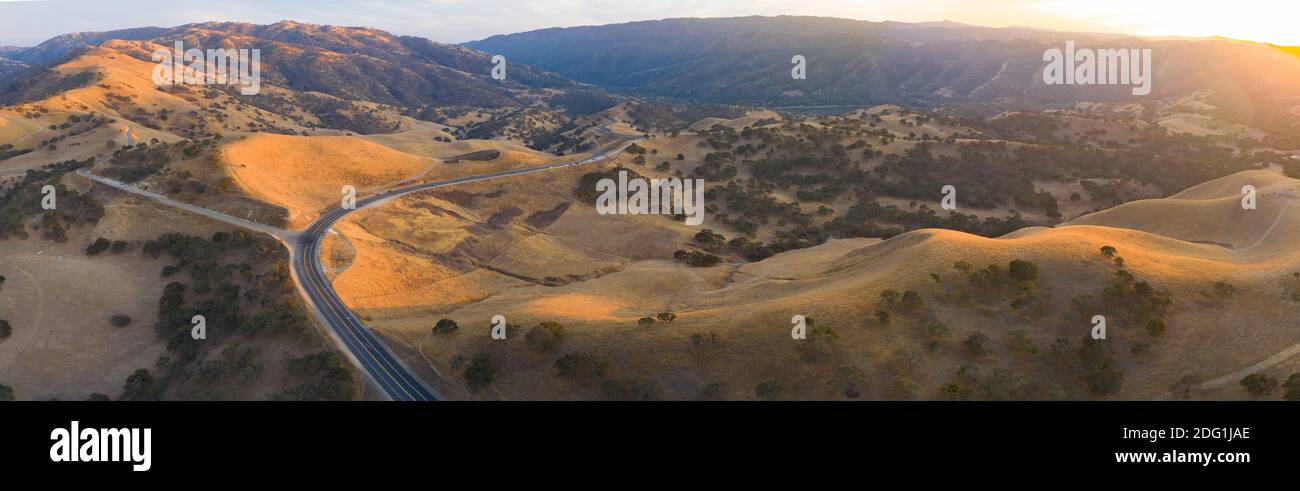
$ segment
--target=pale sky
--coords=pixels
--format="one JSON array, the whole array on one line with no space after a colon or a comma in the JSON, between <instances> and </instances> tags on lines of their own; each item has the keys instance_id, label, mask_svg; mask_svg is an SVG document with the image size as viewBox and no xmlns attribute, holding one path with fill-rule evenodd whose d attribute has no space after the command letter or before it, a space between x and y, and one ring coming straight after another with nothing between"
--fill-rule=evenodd
<instances>
[{"instance_id":1,"label":"pale sky","mask_svg":"<svg viewBox=\"0 0 1300 491\"><path fill-rule=\"evenodd\" d=\"M375 27L395 33L425 37L442 42L457 43L502 34L543 28L615 23L676 17L720 17L750 15L818 15L877 21L888 20L911 22L947 20L996 27L1012 25L1065 30L1126 33L1144 35L1215 36L1300 46L1300 0L855 0L320 0L229 0L217 1L101 0L60 0L26 1L0 0L0 45L31 46L56 35L80 31L97 31L146 26L170 27L198 21L244 21L262 24L286 19L309 23Z\"/></svg>"}]
</instances>

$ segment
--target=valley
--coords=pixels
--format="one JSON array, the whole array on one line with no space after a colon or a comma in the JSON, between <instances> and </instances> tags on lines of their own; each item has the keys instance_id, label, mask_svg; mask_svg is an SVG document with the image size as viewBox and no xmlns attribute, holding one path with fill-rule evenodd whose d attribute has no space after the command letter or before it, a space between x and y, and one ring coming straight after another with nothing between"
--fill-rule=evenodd
<instances>
[{"instance_id":1,"label":"valley","mask_svg":"<svg viewBox=\"0 0 1300 491\"><path fill-rule=\"evenodd\" d=\"M1300 251L1298 141L1300 57L1256 44L1231 41L1143 40L1159 53L1151 97L1132 100L1096 87L1026 87L1044 46L1059 46L1063 34L781 17L667 21L513 34L453 46L372 29L303 24L198 23L171 28L73 35L9 55L26 67L0 74L0 315L11 332L0 338L0 382L21 399L880 400L1030 400L1277 399L1300 368ZM247 46L261 50L262 91L249 96L230 86L154 85L149 52L177 41L189 46ZM621 179L686 180L702 187L686 213L629 213L597 184ZM795 87L776 41L758 39L779 24L778 32L844 69ZM1189 60L1193 42L1242 65L1195 72ZM640 60L623 53L625 36L671 39ZM689 56L720 56L723 67L692 80ZM200 342L186 335L192 315L204 315L214 335ZM509 80L490 78L491 54L511 58ZM868 42L866 54L851 58L831 35ZM790 338L795 316L807 321L807 339ZM1090 336L1097 315L1107 319L1105 340ZM57 209L40 206L46 185L56 190ZM1257 192L1255 209L1240 206L1246 185ZM489 335L497 317L505 321L504 340ZM1251 376L1275 382L1268 391L1243 381ZM842 106L840 110L790 112L795 107ZM566 49L600 38L600 50ZM357 209L343 209L348 190L355 191Z\"/></svg>"}]
</instances>

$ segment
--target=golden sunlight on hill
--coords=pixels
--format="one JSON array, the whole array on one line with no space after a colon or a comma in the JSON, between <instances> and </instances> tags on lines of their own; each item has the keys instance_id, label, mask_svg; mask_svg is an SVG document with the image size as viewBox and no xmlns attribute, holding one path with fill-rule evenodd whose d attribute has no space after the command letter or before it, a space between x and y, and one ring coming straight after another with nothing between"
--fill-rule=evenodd
<instances>
[{"instance_id":1,"label":"golden sunlight on hill","mask_svg":"<svg viewBox=\"0 0 1300 491\"><path fill-rule=\"evenodd\" d=\"M882 241L871 239L832 240L816 247L783 253L756 263L729 263L709 268L692 268L671 259L670 249L681 247L695 229L686 227L676 239L663 240L673 223L660 217L597 217L579 203L538 229L514 219L487 226L488 218L515 207L510 217L526 217L554 208L556 198L512 199L517 188L547 186L557 176L532 176L507 184L465 186L456 203L413 199L373 211L341 231L357 257L335 281L347 302L366 316L369 324L425 357L441 373L455 373L447 360L485 350L503 363L498 393L511 398L579 398L599 396L593 388L555 377L546 362L519 340L493 343L485 332L492 316L503 315L523 332L541 321L556 321L566 326L563 353L590 352L610 361L614 375L655 374L666 398L690 398L709 381L734 387L733 397L751 398L750 387L779 379L801 398L830 397L813 381L834 379L838 369L880 375L868 398L907 397L887 380L894 378L921 385L918 398L936 398L935 388L963 364L959 342L979 331L1001 341L1012 328L1021 328L1032 342L1045 348L1058 339L1079 340L1091 326L1068 315L1008 316L1005 303L972 304L955 264L1004 265L1013 260L1031 261L1040 269L1037 290L1046 312L1071 312L1078 298L1100 298L1117 268L1099 252L1105 245L1118 249L1126 272L1174 298L1167 319L1170 331L1148 352L1116 355L1129 376L1118 398L1158 398L1190 373L1205 379L1251 365L1300 340L1300 334L1289 328L1295 309L1291 302L1278 303L1291 272L1300 269L1300 224L1284 211L1300 181L1265 172L1246 172L1198 186L1167 199L1134 202L1055 228L1029 227L997 239L953 231L927 228ZM789 337L789 319L798 313L838 332L833 362L808 363ZM897 312L892 327L874 321L882 290L916 290L926 301L928 314ZM378 216L426 211L442 231L423 235L388 226ZM943 319L956 346L933 352L918 347L918 330L933 318ZM640 244L664 244L663 251L648 256L617 244L638 234L622 227L632 222L664 228ZM1140 329L1115 320L1113 337L1123 346L1150 343ZM1238 191L1245 182L1260 187L1260 208L1242 216ZM892 359L904 352L925 352L926 362L900 375ZM438 318L451 318L469 329L429 338L429 329ZM1231 285L1238 293L1231 302L1215 298L1216 283ZM699 336L717 336L722 345L703 355ZM538 271L566 271L572 274L552 281L536 277ZM672 312L672 322L637 323L662 312ZM413 269L437 276L411 284Z\"/></svg>"},{"instance_id":2,"label":"golden sunlight on hill","mask_svg":"<svg viewBox=\"0 0 1300 491\"><path fill-rule=\"evenodd\" d=\"M289 209L289 227L299 228L309 224L321 210L340 204L343 186L352 185L361 196L384 186L417 176L433 167L435 160L405 153L355 137L339 136L304 137L267 134L257 134L229 145L223 150L229 172L239 186L258 199Z\"/></svg>"}]
</instances>

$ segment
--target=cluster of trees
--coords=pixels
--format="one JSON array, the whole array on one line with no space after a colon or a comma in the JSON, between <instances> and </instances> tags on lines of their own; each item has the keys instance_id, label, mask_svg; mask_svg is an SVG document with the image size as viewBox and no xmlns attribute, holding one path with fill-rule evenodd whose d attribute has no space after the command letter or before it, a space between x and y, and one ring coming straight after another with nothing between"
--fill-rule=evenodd
<instances>
[{"instance_id":1,"label":"cluster of trees","mask_svg":"<svg viewBox=\"0 0 1300 491\"><path fill-rule=\"evenodd\" d=\"M1234 150L1218 138L1171 132L1158 125L1127 125L1124 139L1103 140L1104 130L1087 131L1083 137L1073 141L1055 138L1051 133L1060 128L1069 128L1070 123L1057 121L1057 116L1045 114L1017 113L1009 116L966 121L996 138L1034 142L1039 145L1017 147L1009 163L1016 165L1032 162L1042 166L1044 171L1068 178L1083 178L1092 177L1153 184L1168 195L1191 186L1249 168L1254 163L1233 157Z\"/></svg>"},{"instance_id":2,"label":"cluster of trees","mask_svg":"<svg viewBox=\"0 0 1300 491\"><path fill-rule=\"evenodd\" d=\"M1099 395L1107 395L1117 393L1122 386L1125 376L1124 371L1114 356L1112 344L1092 338L1090 334L1083 337L1078 353L1078 370L1081 370L1087 386L1095 393Z\"/></svg>"},{"instance_id":3,"label":"cluster of trees","mask_svg":"<svg viewBox=\"0 0 1300 491\"><path fill-rule=\"evenodd\" d=\"M599 90L569 89L553 96L547 101L554 107L560 107L571 116L575 117L591 115L607 109L620 103L623 99L617 96L611 95Z\"/></svg>"},{"instance_id":4,"label":"cluster of trees","mask_svg":"<svg viewBox=\"0 0 1300 491\"><path fill-rule=\"evenodd\" d=\"M49 131L71 130L41 141L36 147L45 148L50 151L56 150L58 143L76 136L87 133L115 121L114 119L106 117L96 117L93 112L85 116L74 114L70 115L68 120L58 125L52 124L48 126ZM20 155L29 151L24 149L15 155ZM83 122L87 124L79 124Z\"/></svg>"},{"instance_id":5,"label":"cluster of trees","mask_svg":"<svg viewBox=\"0 0 1300 491\"><path fill-rule=\"evenodd\" d=\"M1252 373L1238 382L1253 398L1266 397L1274 393L1280 388L1284 390L1282 399L1288 401L1300 401L1300 373L1294 373L1289 376L1286 381L1280 384L1277 379L1264 373Z\"/></svg>"},{"instance_id":6,"label":"cluster of trees","mask_svg":"<svg viewBox=\"0 0 1300 491\"><path fill-rule=\"evenodd\" d=\"M1076 349L1068 339L1060 338L1046 350L1041 350L1024 328L1016 328L1007 332L1006 345L1016 355L1037 361L1029 373L1029 382L1019 381L1020 376L1012 371L995 385L1016 387L1012 397L1048 398L1075 397L1073 388L1076 384L1094 395L1105 396L1119 392L1126 375L1114 352L1115 341L1094 340L1087 335ZM1097 295L1080 295L1071 300L1070 305L1078 319L1087 320L1100 311L1119 324L1139 327L1151 337L1160 337L1167 329L1167 314L1172 302L1170 294L1134 277L1124 266L1124 260L1113 246L1103 246L1100 254L1116 267L1112 278ZM1009 313L1013 316L1042 318L1048 300L1047 293L1038 290L1039 266L1029 261L1016 259L1003 266L991 264L979 269L966 262L955 262L953 269L962 273L964 281L954 282L934 273L930 276L953 298L963 302L974 299L987 300L992 296L1011 294ZM916 321L922 341L933 351L950 337L949 329L928 311L919 293L887 290L880 293L881 307L874 311L876 322L887 326L898 313L920 313ZM941 385L941 394L949 398L988 397L987 381L958 380ZM966 337L961 345L973 360L986 359L994 350L990 336L977 331ZM1242 385L1254 396L1266 396L1284 385L1261 374L1242 381ZM1212 284L1215 298L1231 299L1237 289L1230 283L1219 281ZM1140 355L1150 344L1139 341L1131 345L1133 353ZM1300 398L1300 377L1296 377L1294 397Z\"/></svg>"},{"instance_id":7,"label":"cluster of trees","mask_svg":"<svg viewBox=\"0 0 1300 491\"><path fill-rule=\"evenodd\" d=\"M102 205L88 195L67 188L59 183L63 175L92 163L93 159L82 161L70 160L29 171L12 186L0 193L0 241L12 237L25 239L29 236L27 226L31 218L39 217L34 227L43 231L42 236L48 240L63 242L67 240L67 230L80 225L97 223L105 213ZM55 187L55 209L47 210L42 207L42 200L46 197L42 190L47 184Z\"/></svg>"},{"instance_id":8,"label":"cluster of trees","mask_svg":"<svg viewBox=\"0 0 1300 491\"><path fill-rule=\"evenodd\" d=\"M782 252L814 246L825 242L827 235L817 228L809 227L790 230L781 230L774 233L774 238L770 242L752 241L746 237L738 237L727 242L728 246L745 258L752 261L758 261Z\"/></svg>"},{"instance_id":9,"label":"cluster of trees","mask_svg":"<svg viewBox=\"0 0 1300 491\"><path fill-rule=\"evenodd\" d=\"M398 132L401 128L400 122L387 118L376 108L365 107L348 100L302 92L287 94L265 92L254 95L246 96L232 91L228 92L239 102L277 114L286 116L303 126L337 129L362 134L378 134ZM299 114L304 112L313 116L319 121L319 125L307 120ZM274 132L293 134L291 130Z\"/></svg>"},{"instance_id":10,"label":"cluster of trees","mask_svg":"<svg viewBox=\"0 0 1300 491\"><path fill-rule=\"evenodd\" d=\"M1005 217L987 217L981 221L978 216L949 211L947 217L941 217L938 212L921 203L913 211L905 211L893 205L881 206L875 199L864 199L853 205L845 214L835 217L822 227L832 236L847 237L888 237L909 231L924 228L941 228L960 231L988 237L997 237L1029 225L1018 212L1013 210ZM882 222L897 225L896 227L883 227L877 224Z\"/></svg>"},{"instance_id":11,"label":"cluster of trees","mask_svg":"<svg viewBox=\"0 0 1300 491\"><path fill-rule=\"evenodd\" d=\"M182 152L167 142L159 142L155 139L152 143L141 142L134 145L121 148L114 153L110 166L103 170L103 175L128 183L133 183L141 180L159 171L170 161Z\"/></svg>"},{"instance_id":12,"label":"cluster of trees","mask_svg":"<svg viewBox=\"0 0 1300 491\"><path fill-rule=\"evenodd\" d=\"M1046 349L1041 349L1025 328L1013 328L1005 332L1005 347L1021 361L1014 362L1021 367L998 367L987 373L980 368L997 350L994 338L984 331L976 330L961 338L960 347L971 362L962 366L955 379L946 380L938 389L942 398L954 400L981 399L1063 399L1080 397L1084 393L1100 396L1115 394L1123 385L1125 373L1114 352L1113 342L1094 340L1087 334L1077 347L1068 338L1058 338ZM1041 272L1037 263L1015 258L1005 265L991 264L978 268L964 261L955 262L952 269L961 274L956 281L937 274L930 275L946 292L939 298L952 298L961 303L977 300L981 306L994 299L1007 307L1010 316L1043 318L1048 302L1047 293L1040 290L1038 284ZM888 289L881 292L874 313L875 320L882 325L890 325L899 314L912 317L921 341L929 352L938 352L955 336L951 328L936 315L918 292ZM897 376L893 389L896 397L912 397L916 393L910 375L917 362L915 353L903 350L897 353L892 363Z\"/></svg>"},{"instance_id":13,"label":"cluster of trees","mask_svg":"<svg viewBox=\"0 0 1300 491\"><path fill-rule=\"evenodd\" d=\"M752 239L756 236L758 226L767 224L774 219L782 224L807 225L811 223L811 218L801 212L798 203L781 201L769 194L769 190L752 181L743 185L733 180L723 186L709 187L704 194L707 202L723 202L726 206L729 213L718 213L716 219ZM732 218L732 213L738 217Z\"/></svg>"},{"instance_id":14,"label":"cluster of trees","mask_svg":"<svg viewBox=\"0 0 1300 491\"><path fill-rule=\"evenodd\" d=\"M591 352L577 352L567 354L557 359L554 365L559 376L581 379L599 378L605 375L609 368L609 363Z\"/></svg>"},{"instance_id":15,"label":"cluster of trees","mask_svg":"<svg viewBox=\"0 0 1300 491\"><path fill-rule=\"evenodd\" d=\"M111 241L105 238L100 237L86 247L86 255L94 256L105 251L110 251L114 254L119 254L125 252L129 247L129 243L123 240Z\"/></svg>"},{"instance_id":16,"label":"cluster of trees","mask_svg":"<svg viewBox=\"0 0 1300 491\"><path fill-rule=\"evenodd\" d=\"M195 364L193 382L179 388L178 394L187 399L219 399L222 395L217 387L226 383L244 385L252 382L262 374L264 369L258 358L258 350L250 347L244 347L239 344L232 344L222 349L219 355L201 360ZM301 372L302 368L295 365L300 360L291 358L289 362L289 373Z\"/></svg>"},{"instance_id":17,"label":"cluster of trees","mask_svg":"<svg viewBox=\"0 0 1300 491\"><path fill-rule=\"evenodd\" d=\"M250 339L263 334L305 332L309 320L295 296L284 253L275 243L240 230L232 232L218 232L208 239L180 234L166 234L144 244L141 251L152 258L169 257L177 262L170 266L172 274L187 273L191 282L172 281L165 286L158 302L158 319L154 327L158 335L167 342L168 353L159 360L157 378L147 370L128 381L126 392L161 397L171 386L191 397L222 397L212 384L216 379L211 367L236 366L233 372L244 373L251 362L204 361L206 345ZM290 372L302 382L278 398L329 398L350 397L350 371L346 383L329 359L334 354L322 353L303 359L297 372ZM195 341L191 334L195 315L203 315L206 328L207 341ZM115 317L111 322L129 321Z\"/></svg>"},{"instance_id":18,"label":"cluster of trees","mask_svg":"<svg viewBox=\"0 0 1300 491\"><path fill-rule=\"evenodd\" d=\"M1166 314L1173 300L1168 292L1157 289L1147 281L1139 281L1125 268L1123 258L1117 255L1118 251L1113 246L1102 246L1101 251L1102 256L1112 261L1117 269L1110 284L1101 291L1101 299L1106 312L1123 321L1125 325L1140 326L1152 337L1161 337L1167 329ZM1087 304L1090 298L1075 299L1077 304Z\"/></svg>"},{"instance_id":19,"label":"cluster of trees","mask_svg":"<svg viewBox=\"0 0 1300 491\"><path fill-rule=\"evenodd\" d=\"M925 303L921 295L917 292L912 290L908 290L901 293L893 289L885 289L879 295L880 299L886 307L893 309L900 309L909 312L916 312L923 308Z\"/></svg>"},{"instance_id":20,"label":"cluster of trees","mask_svg":"<svg viewBox=\"0 0 1300 491\"><path fill-rule=\"evenodd\" d=\"M674 105L651 102L637 102L629 105L627 116L634 123L636 127L648 130L657 130L663 132L674 132L683 129L690 124L705 118L713 117L725 119L734 119L744 115L745 111L743 107L710 103L702 103L683 105Z\"/></svg>"},{"instance_id":21,"label":"cluster of trees","mask_svg":"<svg viewBox=\"0 0 1300 491\"><path fill-rule=\"evenodd\" d=\"M1239 381L1239 385L1243 386L1252 396L1257 397L1267 396L1276 391L1279 385L1277 379L1262 373L1254 373L1248 375Z\"/></svg>"},{"instance_id":22,"label":"cluster of trees","mask_svg":"<svg viewBox=\"0 0 1300 491\"><path fill-rule=\"evenodd\" d=\"M557 128L548 134L536 135L528 145L532 149L543 151L549 151L561 156L565 154L586 152L595 148L595 138L587 132L596 126L593 122L581 125L571 121Z\"/></svg>"},{"instance_id":23,"label":"cluster of trees","mask_svg":"<svg viewBox=\"0 0 1300 491\"><path fill-rule=\"evenodd\" d=\"M892 141L892 132L876 127L880 117L866 114L862 120L822 118L817 126L803 123L737 130L719 125L696 133L704 137L699 146L713 149L692 174L727 184L710 188L707 195L717 221L753 240L761 226L776 220L781 228L809 228L810 217L800 212L800 203L776 200L773 191L791 190L800 202L825 203L850 194L856 201L849 211L818 227L820 235L835 237L887 237L918 228L946 228L987 236L998 236L1030 225L1015 208L1005 216L981 218L951 211L945 217L922 204L909 211L879 204L878 197L933 201L944 184L957 186L960 206L978 209L1005 207L1040 210L1051 219L1062 218L1057 196L1037 188L1035 182L1079 182L1095 203L1116 204L1135 196L1135 191L1149 184L1167 193L1250 167L1252 163L1233 158L1232 151L1211 138L1172 134L1155 125L1142 129L1132 126L1133 137L1121 142L1101 140L1105 130L1086 130L1077 142L1058 139L1051 135L1070 124L1055 115L1022 113L1011 117L954 121L983 129L964 136L985 141L959 142L951 138L916 144L899 155L884 155L867 140ZM746 167L754 178L740 183L735 177ZM914 118L918 126L930 117L922 112ZM1028 141L1037 145L1014 145L1001 140ZM756 251L753 260L766 257L766 251ZM856 136L857 140L847 145L840 142ZM1071 200L1084 199L1075 192Z\"/></svg>"},{"instance_id":24,"label":"cluster of trees","mask_svg":"<svg viewBox=\"0 0 1300 491\"><path fill-rule=\"evenodd\" d=\"M643 177L634 170L622 166L618 166L607 170L588 173L584 174L579 180L578 184L574 191L575 196L584 203L594 205L601 194L596 187L597 183L603 179L612 179L617 180L620 172L627 172L628 181Z\"/></svg>"},{"instance_id":25,"label":"cluster of trees","mask_svg":"<svg viewBox=\"0 0 1300 491\"><path fill-rule=\"evenodd\" d=\"M687 251L683 250L679 250L674 252L673 256L675 260L682 262L693 267L711 267L721 263L722 259L720 256L696 250Z\"/></svg>"},{"instance_id":26,"label":"cluster of trees","mask_svg":"<svg viewBox=\"0 0 1300 491\"><path fill-rule=\"evenodd\" d=\"M655 381L641 377L621 378L607 378L611 372L611 362L595 352L579 350L557 355L552 363L555 376L586 384L599 384L599 388L606 397L615 400L654 400L661 398L661 389ZM487 389L498 378L499 369L490 353L478 352L468 358L459 354L452 357L450 364L452 370L459 373L469 391L477 393ZM545 356L560 352L565 330L563 325L550 321L542 321L530 328L524 336L526 347ZM720 346L720 338L714 333L696 335L692 342L697 346ZM662 312L653 316L642 318L640 324L666 323L674 320L677 316L670 312Z\"/></svg>"},{"instance_id":27,"label":"cluster of trees","mask_svg":"<svg viewBox=\"0 0 1300 491\"><path fill-rule=\"evenodd\" d=\"M901 155L888 155L873 171L874 177L867 189L871 194L918 200L934 200L938 191L945 185L954 185L959 191L959 206L981 209L1010 205L1026 207L1041 206L1050 212L1056 205L1055 199L1048 193L1040 193L1035 190L1034 180L1056 180L1062 177L1029 161L1016 160L1017 151L1013 151L1004 143L977 143L959 146L958 155L935 155L932 144L919 144L907 150Z\"/></svg>"},{"instance_id":28,"label":"cluster of trees","mask_svg":"<svg viewBox=\"0 0 1300 491\"><path fill-rule=\"evenodd\" d=\"M691 177L704 179L708 181L719 182L725 182L735 178L738 173L738 168L734 165L735 161L734 156L729 152L712 152L707 154L703 163L696 167L691 173Z\"/></svg>"},{"instance_id":29,"label":"cluster of trees","mask_svg":"<svg viewBox=\"0 0 1300 491\"><path fill-rule=\"evenodd\" d=\"M11 144L0 145L0 161L26 154L31 152L31 149L17 149Z\"/></svg>"},{"instance_id":30,"label":"cluster of trees","mask_svg":"<svg viewBox=\"0 0 1300 491\"><path fill-rule=\"evenodd\" d=\"M471 125L464 130L464 137L472 139L490 139L504 136L507 139L519 141L532 148L543 148L555 140L555 127L564 127L566 121L562 114L556 111L535 107L526 107L494 114L488 121Z\"/></svg>"},{"instance_id":31,"label":"cluster of trees","mask_svg":"<svg viewBox=\"0 0 1300 491\"><path fill-rule=\"evenodd\" d=\"M494 380L497 370L493 364L490 354L481 352L473 355L465 369L463 375L467 388L472 392L478 392L489 386Z\"/></svg>"},{"instance_id":32,"label":"cluster of trees","mask_svg":"<svg viewBox=\"0 0 1300 491\"><path fill-rule=\"evenodd\" d=\"M946 324L932 314L922 317L920 323L921 333L925 343L926 349L932 352L936 352L951 338L951 331Z\"/></svg>"},{"instance_id":33,"label":"cluster of trees","mask_svg":"<svg viewBox=\"0 0 1300 491\"><path fill-rule=\"evenodd\" d=\"M272 398L290 400L346 400L352 398L355 385L355 376L351 367L343 358L333 351L321 351L292 358L288 362L289 378L296 383Z\"/></svg>"},{"instance_id":34,"label":"cluster of trees","mask_svg":"<svg viewBox=\"0 0 1300 491\"><path fill-rule=\"evenodd\" d=\"M977 268L965 261L958 261L953 264L953 269L963 276L964 282L943 282L941 276L936 273L932 275L936 282L942 283L946 293L962 303L977 300L984 304L995 301L1001 302L1003 298L1009 297L1008 310L1015 316L1022 318L1040 316L1046 312L1048 298L1038 287L1039 268L1037 264L1023 259L1016 259L1009 262L1006 267L995 264L989 264L982 268Z\"/></svg>"},{"instance_id":35,"label":"cluster of trees","mask_svg":"<svg viewBox=\"0 0 1300 491\"><path fill-rule=\"evenodd\" d=\"M967 363L958 369L955 378L939 386L940 397L949 400L1061 400L1081 397L1074 387L1079 386L1095 396L1115 394L1122 386L1124 375L1109 345L1085 335L1080 347L1074 348L1069 339L1059 338L1046 350L1041 353L1023 330L1012 330L1009 337L1011 349L1020 355L1032 358L1035 362L1026 369L995 367L986 375L980 365ZM990 339L981 332L974 332L962 343L966 351L975 361L985 359L991 351Z\"/></svg>"},{"instance_id":36,"label":"cluster of trees","mask_svg":"<svg viewBox=\"0 0 1300 491\"><path fill-rule=\"evenodd\" d=\"M154 401L162 399L166 387L161 383L146 369L139 369L129 375L123 386L123 393L120 395L119 400L130 401Z\"/></svg>"},{"instance_id":37,"label":"cluster of trees","mask_svg":"<svg viewBox=\"0 0 1300 491\"><path fill-rule=\"evenodd\" d=\"M676 314L669 312L661 312L652 317L643 317L638 320L638 326L644 327L653 325L657 323L670 323L676 319Z\"/></svg>"}]
</instances>

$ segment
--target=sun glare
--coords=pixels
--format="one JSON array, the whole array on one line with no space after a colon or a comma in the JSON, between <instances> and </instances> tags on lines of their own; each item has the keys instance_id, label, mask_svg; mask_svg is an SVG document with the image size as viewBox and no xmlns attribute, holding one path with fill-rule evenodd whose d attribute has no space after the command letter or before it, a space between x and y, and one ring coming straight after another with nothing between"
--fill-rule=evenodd
<instances>
[{"instance_id":1,"label":"sun glare","mask_svg":"<svg viewBox=\"0 0 1300 491\"><path fill-rule=\"evenodd\" d=\"M1293 46L1300 45L1300 29L1296 29L1296 20L1300 15L1300 2L1265 0L1210 1L1155 0L1131 1L1063 0L1043 0L1033 4L1032 9L1042 13L1093 25L1095 30L1154 36L1187 36L1200 37L1215 36ZM1076 24L1074 28L1084 27Z\"/></svg>"}]
</instances>

